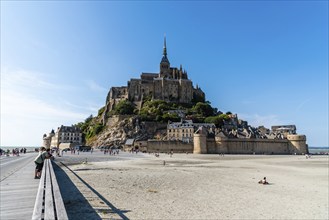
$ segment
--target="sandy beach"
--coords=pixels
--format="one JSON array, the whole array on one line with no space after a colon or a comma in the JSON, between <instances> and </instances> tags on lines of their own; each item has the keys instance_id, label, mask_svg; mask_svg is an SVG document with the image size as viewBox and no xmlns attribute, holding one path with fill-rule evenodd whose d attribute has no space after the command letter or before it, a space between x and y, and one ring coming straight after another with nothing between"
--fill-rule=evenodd
<instances>
[{"instance_id":1,"label":"sandy beach","mask_svg":"<svg viewBox=\"0 0 329 220\"><path fill-rule=\"evenodd\" d=\"M57 162L84 197L84 201L78 198L64 183L60 186L63 194L71 194L63 197L69 213L77 219L90 219L91 213L84 207L88 205L103 219L325 219L329 219L328 208L328 180L328 167L329 161L328 156L314 156L310 159L297 155L224 155L226 156L212 155L175 154L171 157L165 153L157 157L147 154L142 157L122 160L91 162L83 163L68 157L58 158ZM265 175L270 185L257 184Z\"/></svg>"}]
</instances>

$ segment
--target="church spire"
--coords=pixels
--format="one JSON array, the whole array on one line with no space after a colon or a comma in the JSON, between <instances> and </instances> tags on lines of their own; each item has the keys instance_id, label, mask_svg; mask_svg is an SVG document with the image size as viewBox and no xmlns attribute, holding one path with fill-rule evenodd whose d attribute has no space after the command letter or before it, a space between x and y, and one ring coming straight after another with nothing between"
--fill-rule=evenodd
<instances>
[{"instance_id":1,"label":"church spire","mask_svg":"<svg viewBox=\"0 0 329 220\"><path fill-rule=\"evenodd\" d=\"M166 42L166 36L164 36L164 43L163 52L163 56L167 56Z\"/></svg>"},{"instance_id":2,"label":"church spire","mask_svg":"<svg viewBox=\"0 0 329 220\"><path fill-rule=\"evenodd\" d=\"M158 76L162 77L167 76L170 72L170 63L167 57L166 39L166 36L164 36L164 43L163 50L163 54L160 64L160 75Z\"/></svg>"},{"instance_id":3,"label":"church spire","mask_svg":"<svg viewBox=\"0 0 329 220\"><path fill-rule=\"evenodd\" d=\"M167 57L167 53L166 42L166 36L164 36L164 41L163 52L163 56L161 62L162 63L167 63L168 65L167 69L168 68L169 70L169 65L170 65L169 61Z\"/></svg>"}]
</instances>

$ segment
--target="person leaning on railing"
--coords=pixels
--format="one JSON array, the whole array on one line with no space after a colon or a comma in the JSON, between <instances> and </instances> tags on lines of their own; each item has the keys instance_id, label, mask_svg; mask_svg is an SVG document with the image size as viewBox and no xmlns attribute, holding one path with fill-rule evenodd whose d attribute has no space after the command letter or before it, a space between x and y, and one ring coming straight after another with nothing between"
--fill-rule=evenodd
<instances>
[{"instance_id":1,"label":"person leaning on railing","mask_svg":"<svg viewBox=\"0 0 329 220\"><path fill-rule=\"evenodd\" d=\"M41 147L39 151L39 153L37 157L35 158L34 162L36 165L35 174L34 179L40 179L41 175L42 167L43 169L44 160L50 158L50 156L47 152L45 147Z\"/></svg>"}]
</instances>

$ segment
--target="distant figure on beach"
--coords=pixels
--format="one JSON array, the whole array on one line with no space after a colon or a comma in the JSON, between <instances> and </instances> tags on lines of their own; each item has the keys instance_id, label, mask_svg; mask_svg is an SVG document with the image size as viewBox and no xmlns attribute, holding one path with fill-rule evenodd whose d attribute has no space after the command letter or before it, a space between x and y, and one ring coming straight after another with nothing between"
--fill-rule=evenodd
<instances>
[{"instance_id":1,"label":"distant figure on beach","mask_svg":"<svg viewBox=\"0 0 329 220\"><path fill-rule=\"evenodd\" d=\"M34 179L40 179L41 175L42 167L43 169L44 160L48 158L49 158L48 154L45 147L41 147L39 151L39 153L37 157L35 158L34 162L36 165L35 174Z\"/></svg>"},{"instance_id":2,"label":"distant figure on beach","mask_svg":"<svg viewBox=\"0 0 329 220\"><path fill-rule=\"evenodd\" d=\"M262 185L269 184L266 179L266 177L265 177L257 183L262 184L264 184Z\"/></svg>"}]
</instances>

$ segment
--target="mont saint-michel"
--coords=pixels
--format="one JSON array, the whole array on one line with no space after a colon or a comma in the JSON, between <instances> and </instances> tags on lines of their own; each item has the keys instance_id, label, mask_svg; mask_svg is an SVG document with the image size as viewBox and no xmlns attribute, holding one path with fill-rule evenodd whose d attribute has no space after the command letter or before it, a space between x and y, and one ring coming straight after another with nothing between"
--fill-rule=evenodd
<instances>
[{"instance_id":1,"label":"mont saint-michel","mask_svg":"<svg viewBox=\"0 0 329 220\"><path fill-rule=\"evenodd\" d=\"M139 109L142 107L143 101L147 98L154 100L160 100L177 103L192 104L193 99L201 98L203 101L205 97L204 93L197 85L194 89L192 81L188 77L187 71L183 70L182 64L179 69L175 67L171 67L167 54L166 39L164 39L163 55L160 64L160 69L159 73L142 73L139 79L132 79L129 81L127 86L117 87L112 87L109 92L106 100L106 104L104 114L114 109L115 105L122 100L128 100L134 103Z\"/></svg>"},{"instance_id":2,"label":"mont saint-michel","mask_svg":"<svg viewBox=\"0 0 329 220\"><path fill-rule=\"evenodd\" d=\"M145 152L174 152L204 154L220 154L224 153L237 154L308 154L308 148L305 135L297 134L297 129L295 125L273 125L271 129L260 126L255 128L231 112L224 113L216 108L212 107L209 101L206 101L206 95L198 85L194 85L187 72L180 64L179 68L171 66L167 52L166 38L164 38L163 50L158 73L141 72L140 78L129 79L126 86L112 87L109 91L105 101L105 106L100 109L97 116L90 116L84 121L72 126L60 126L56 131L52 131L49 135L44 135L43 140L46 147L72 148L77 145L89 145L93 147L110 148L121 148L125 150L137 150Z\"/></svg>"}]
</instances>

